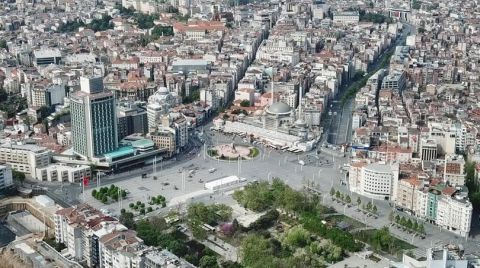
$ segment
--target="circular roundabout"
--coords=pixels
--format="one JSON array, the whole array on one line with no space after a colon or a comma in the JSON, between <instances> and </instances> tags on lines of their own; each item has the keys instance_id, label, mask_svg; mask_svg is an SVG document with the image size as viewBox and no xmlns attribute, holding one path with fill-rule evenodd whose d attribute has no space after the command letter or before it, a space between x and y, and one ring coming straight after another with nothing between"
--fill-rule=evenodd
<instances>
[{"instance_id":1,"label":"circular roundabout","mask_svg":"<svg viewBox=\"0 0 480 268\"><path fill-rule=\"evenodd\" d=\"M220 160L225 160L229 161L234 160L249 160L254 158L259 155L259 149L255 147L246 145L241 145L230 143L232 144L222 144L209 148L207 152L209 156L215 159Z\"/></svg>"}]
</instances>

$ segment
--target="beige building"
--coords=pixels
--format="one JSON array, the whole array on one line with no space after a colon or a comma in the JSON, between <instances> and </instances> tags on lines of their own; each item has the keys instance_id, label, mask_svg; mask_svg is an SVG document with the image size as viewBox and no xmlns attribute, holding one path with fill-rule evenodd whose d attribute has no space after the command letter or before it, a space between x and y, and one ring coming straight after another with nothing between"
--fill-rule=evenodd
<instances>
[{"instance_id":1,"label":"beige building","mask_svg":"<svg viewBox=\"0 0 480 268\"><path fill-rule=\"evenodd\" d=\"M458 155L447 155L445 161L441 170L443 169L443 173L444 181L456 186L463 186L465 183L465 179L466 175L464 171L465 161L462 156Z\"/></svg>"},{"instance_id":2,"label":"beige building","mask_svg":"<svg viewBox=\"0 0 480 268\"><path fill-rule=\"evenodd\" d=\"M152 140L157 148L163 149L167 149L167 152L170 157L176 153L176 138L175 129L168 127L159 127L159 129L149 134L150 139Z\"/></svg>"},{"instance_id":3,"label":"beige building","mask_svg":"<svg viewBox=\"0 0 480 268\"><path fill-rule=\"evenodd\" d=\"M416 195L417 196L416 192L422 185L422 181L418 180L419 179L415 177L406 179L400 180L398 184L397 194L395 198L395 205L411 211L416 211L417 201Z\"/></svg>"},{"instance_id":4,"label":"beige building","mask_svg":"<svg viewBox=\"0 0 480 268\"><path fill-rule=\"evenodd\" d=\"M50 163L51 155L51 151L46 148L35 145L25 144L21 145L13 144L5 144L0 147L0 162L6 163L11 166L13 170L17 171L22 172L35 178L37 168L42 168L47 167Z\"/></svg>"},{"instance_id":5,"label":"beige building","mask_svg":"<svg viewBox=\"0 0 480 268\"><path fill-rule=\"evenodd\" d=\"M55 164L53 164L46 167L36 169L36 178L41 181L48 181L52 182L53 181L64 182L77 183L81 181L83 177L91 177L91 172L90 167L86 165L70 166Z\"/></svg>"}]
</instances>

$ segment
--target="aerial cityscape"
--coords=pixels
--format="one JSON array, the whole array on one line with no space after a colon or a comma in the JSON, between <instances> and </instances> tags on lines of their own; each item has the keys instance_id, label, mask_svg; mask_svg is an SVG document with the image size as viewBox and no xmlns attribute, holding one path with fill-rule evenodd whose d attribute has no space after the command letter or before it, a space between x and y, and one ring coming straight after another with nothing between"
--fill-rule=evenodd
<instances>
[{"instance_id":1,"label":"aerial cityscape","mask_svg":"<svg viewBox=\"0 0 480 268\"><path fill-rule=\"evenodd\" d=\"M479 1L411 0L356 1L313 0L0 0L0 268L48 267L141 268L293 268L316 267L353 268L480 268L480 15Z\"/></svg>"}]
</instances>

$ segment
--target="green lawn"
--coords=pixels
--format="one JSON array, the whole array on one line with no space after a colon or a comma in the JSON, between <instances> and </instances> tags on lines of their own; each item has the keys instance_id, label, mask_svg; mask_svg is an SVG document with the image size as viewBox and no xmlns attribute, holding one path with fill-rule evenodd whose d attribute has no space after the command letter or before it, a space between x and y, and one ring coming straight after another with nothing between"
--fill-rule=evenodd
<instances>
[{"instance_id":1,"label":"green lawn","mask_svg":"<svg viewBox=\"0 0 480 268\"><path fill-rule=\"evenodd\" d=\"M354 219L344 215L331 215L333 216L328 216L325 220L330 223L330 222L334 225L342 221L346 222L351 225L350 230L352 229L361 228L365 227L366 225Z\"/></svg>"},{"instance_id":2,"label":"green lawn","mask_svg":"<svg viewBox=\"0 0 480 268\"><path fill-rule=\"evenodd\" d=\"M251 158L253 158L259 155L259 149L254 147L252 148L250 148L250 154L248 156Z\"/></svg>"},{"instance_id":3,"label":"green lawn","mask_svg":"<svg viewBox=\"0 0 480 268\"><path fill-rule=\"evenodd\" d=\"M415 246L408 243L393 236L388 232L386 228L383 228L379 230L374 229L370 230L365 230L355 233L354 234L354 238L366 243L370 245L374 251L381 253L386 253L398 258L402 258L401 257L404 251L416 248Z\"/></svg>"}]
</instances>

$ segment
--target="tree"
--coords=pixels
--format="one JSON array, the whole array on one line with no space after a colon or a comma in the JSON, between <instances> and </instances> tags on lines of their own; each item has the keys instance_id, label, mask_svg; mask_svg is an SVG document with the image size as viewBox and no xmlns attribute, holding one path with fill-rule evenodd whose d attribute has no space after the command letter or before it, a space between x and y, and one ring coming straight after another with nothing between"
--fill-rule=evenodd
<instances>
[{"instance_id":1,"label":"tree","mask_svg":"<svg viewBox=\"0 0 480 268\"><path fill-rule=\"evenodd\" d=\"M273 257L270 248L270 244L267 239L264 238L259 235L255 234L250 234L243 239L241 243L240 249L240 253L242 261L242 264L246 267L263 267L259 264L259 260L266 261L271 261ZM272 267L273 263L268 266Z\"/></svg>"},{"instance_id":2,"label":"tree","mask_svg":"<svg viewBox=\"0 0 480 268\"><path fill-rule=\"evenodd\" d=\"M413 221L413 224L412 229L416 231L418 231L418 227L419 227L418 223L415 219L415 221Z\"/></svg>"},{"instance_id":3,"label":"tree","mask_svg":"<svg viewBox=\"0 0 480 268\"><path fill-rule=\"evenodd\" d=\"M124 214L126 211L123 207L120 212L122 214Z\"/></svg>"},{"instance_id":4,"label":"tree","mask_svg":"<svg viewBox=\"0 0 480 268\"><path fill-rule=\"evenodd\" d=\"M124 190L121 190L121 193L122 199L126 198L127 194L128 193Z\"/></svg>"},{"instance_id":5,"label":"tree","mask_svg":"<svg viewBox=\"0 0 480 268\"><path fill-rule=\"evenodd\" d=\"M190 228L194 237L199 240L204 240L207 238L207 234L205 230L197 223L196 225L195 223L190 225Z\"/></svg>"},{"instance_id":6,"label":"tree","mask_svg":"<svg viewBox=\"0 0 480 268\"><path fill-rule=\"evenodd\" d=\"M139 42L138 43L143 47L147 46L150 42L150 38L147 36L143 34L142 34L139 39Z\"/></svg>"},{"instance_id":7,"label":"tree","mask_svg":"<svg viewBox=\"0 0 480 268\"><path fill-rule=\"evenodd\" d=\"M126 213L121 213L120 216L119 220L121 224L125 225L128 229L134 229L135 225L135 222L134 217L132 212L124 212Z\"/></svg>"},{"instance_id":8,"label":"tree","mask_svg":"<svg viewBox=\"0 0 480 268\"><path fill-rule=\"evenodd\" d=\"M345 200L346 203L349 204L351 203L351 197L348 195L346 195Z\"/></svg>"},{"instance_id":9,"label":"tree","mask_svg":"<svg viewBox=\"0 0 480 268\"><path fill-rule=\"evenodd\" d=\"M406 226L407 222L406 218L402 216L400 220L400 225L405 226Z\"/></svg>"},{"instance_id":10,"label":"tree","mask_svg":"<svg viewBox=\"0 0 480 268\"><path fill-rule=\"evenodd\" d=\"M149 221L150 225L157 231L162 231L168 228L168 225L163 217L155 216L151 217L150 216Z\"/></svg>"},{"instance_id":11,"label":"tree","mask_svg":"<svg viewBox=\"0 0 480 268\"><path fill-rule=\"evenodd\" d=\"M14 170L12 170L12 174L13 180L15 180L21 183L22 186L24 181L25 181L26 177L24 173Z\"/></svg>"},{"instance_id":12,"label":"tree","mask_svg":"<svg viewBox=\"0 0 480 268\"><path fill-rule=\"evenodd\" d=\"M359 207L360 207L360 206L362 202L360 197L357 197L357 202L356 202Z\"/></svg>"},{"instance_id":13,"label":"tree","mask_svg":"<svg viewBox=\"0 0 480 268\"><path fill-rule=\"evenodd\" d=\"M129 206L129 207L133 209L135 205L134 203L130 203Z\"/></svg>"},{"instance_id":14,"label":"tree","mask_svg":"<svg viewBox=\"0 0 480 268\"><path fill-rule=\"evenodd\" d=\"M205 255L200 259L199 266L201 268L214 268L218 267L217 258L214 256Z\"/></svg>"},{"instance_id":15,"label":"tree","mask_svg":"<svg viewBox=\"0 0 480 268\"><path fill-rule=\"evenodd\" d=\"M174 240L169 242L167 247L169 251L178 256L183 256L187 253L188 249L187 249L185 244L178 241L176 240Z\"/></svg>"},{"instance_id":16,"label":"tree","mask_svg":"<svg viewBox=\"0 0 480 268\"><path fill-rule=\"evenodd\" d=\"M153 29L151 33L152 38L158 38L162 36L173 36L174 34L173 28L172 26L168 26L156 25Z\"/></svg>"},{"instance_id":17,"label":"tree","mask_svg":"<svg viewBox=\"0 0 480 268\"><path fill-rule=\"evenodd\" d=\"M332 198L333 198L336 192L334 188L332 187L330 191L330 194Z\"/></svg>"},{"instance_id":18,"label":"tree","mask_svg":"<svg viewBox=\"0 0 480 268\"><path fill-rule=\"evenodd\" d=\"M392 212L391 210L388 216L389 221L392 222L394 221L395 217L393 210Z\"/></svg>"},{"instance_id":19,"label":"tree","mask_svg":"<svg viewBox=\"0 0 480 268\"><path fill-rule=\"evenodd\" d=\"M337 190L335 194L336 199L339 199L341 194L338 190Z\"/></svg>"},{"instance_id":20,"label":"tree","mask_svg":"<svg viewBox=\"0 0 480 268\"><path fill-rule=\"evenodd\" d=\"M375 215L377 212L377 206L375 205L373 205L372 210L372 211Z\"/></svg>"},{"instance_id":21,"label":"tree","mask_svg":"<svg viewBox=\"0 0 480 268\"><path fill-rule=\"evenodd\" d=\"M202 223L213 224L215 221L215 212L203 203L196 203L192 204L188 207L187 215L187 219L197 221Z\"/></svg>"},{"instance_id":22,"label":"tree","mask_svg":"<svg viewBox=\"0 0 480 268\"><path fill-rule=\"evenodd\" d=\"M283 244L287 245L288 246L292 249L299 247L304 247L308 244L310 240L311 234L300 225L296 225L288 230L285 234L283 238Z\"/></svg>"},{"instance_id":23,"label":"tree","mask_svg":"<svg viewBox=\"0 0 480 268\"><path fill-rule=\"evenodd\" d=\"M250 101L246 100L242 100L240 103L240 106L243 107L249 107L251 106Z\"/></svg>"},{"instance_id":24,"label":"tree","mask_svg":"<svg viewBox=\"0 0 480 268\"><path fill-rule=\"evenodd\" d=\"M371 201L369 201L366 206L366 208L368 211L372 210L372 205Z\"/></svg>"},{"instance_id":25,"label":"tree","mask_svg":"<svg viewBox=\"0 0 480 268\"><path fill-rule=\"evenodd\" d=\"M103 196L101 202L102 200L102 203L106 204L108 201L108 199L106 195Z\"/></svg>"},{"instance_id":26,"label":"tree","mask_svg":"<svg viewBox=\"0 0 480 268\"><path fill-rule=\"evenodd\" d=\"M144 215L145 213L145 209L143 208L140 209L140 214Z\"/></svg>"},{"instance_id":27,"label":"tree","mask_svg":"<svg viewBox=\"0 0 480 268\"><path fill-rule=\"evenodd\" d=\"M91 193L92 197L96 198L97 192L97 191L95 188Z\"/></svg>"},{"instance_id":28,"label":"tree","mask_svg":"<svg viewBox=\"0 0 480 268\"><path fill-rule=\"evenodd\" d=\"M424 225L423 224L419 224L418 227L418 232L422 234L426 234L425 233Z\"/></svg>"},{"instance_id":29,"label":"tree","mask_svg":"<svg viewBox=\"0 0 480 268\"><path fill-rule=\"evenodd\" d=\"M112 19L112 17L108 15L103 15L101 19L93 19L87 26L87 28L89 28L95 32L108 30L109 29L113 29L114 25L110 22Z\"/></svg>"},{"instance_id":30,"label":"tree","mask_svg":"<svg viewBox=\"0 0 480 268\"><path fill-rule=\"evenodd\" d=\"M3 49L7 49L7 44L6 40L2 39L0 39L0 48Z\"/></svg>"},{"instance_id":31,"label":"tree","mask_svg":"<svg viewBox=\"0 0 480 268\"><path fill-rule=\"evenodd\" d=\"M414 0L412 3L412 9L419 10L421 7L421 2L417 0Z\"/></svg>"},{"instance_id":32,"label":"tree","mask_svg":"<svg viewBox=\"0 0 480 268\"><path fill-rule=\"evenodd\" d=\"M148 214L149 213L153 211L153 209L150 205L147 209Z\"/></svg>"},{"instance_id":33,"label":"tree","mask_svg":"<svg viewBox=\"0 0 480 268\"><path fill-rule=\"evenodd\" d=\"M399 215L396 215L395 217L395 221L398 225L399 223L400 225L401 219Z\"/></svg>"},{"instance_id":34,"label":"tree","mask_svg":"<svg viewBox=\"0 0 480 268\"><path fill-rule=\"evenodd\" d=\"M406 222L405 227L409 228L407 229L412 229L413 225L412 221L410 220L412 219L408 219Z\"/></svg>"},{"instance_id":35,"label":"tree","mask_svg":"<svg viewBox=\"0 0 480 268\"><path fill-rule=\"evenodd\" d=\"M215 213L217 216L218 220L223 221L229 220L232 214L233 210L230 206L223 204L214 204L212 208L213 210L214 208Z\"/></svg>"}]
</instances>

